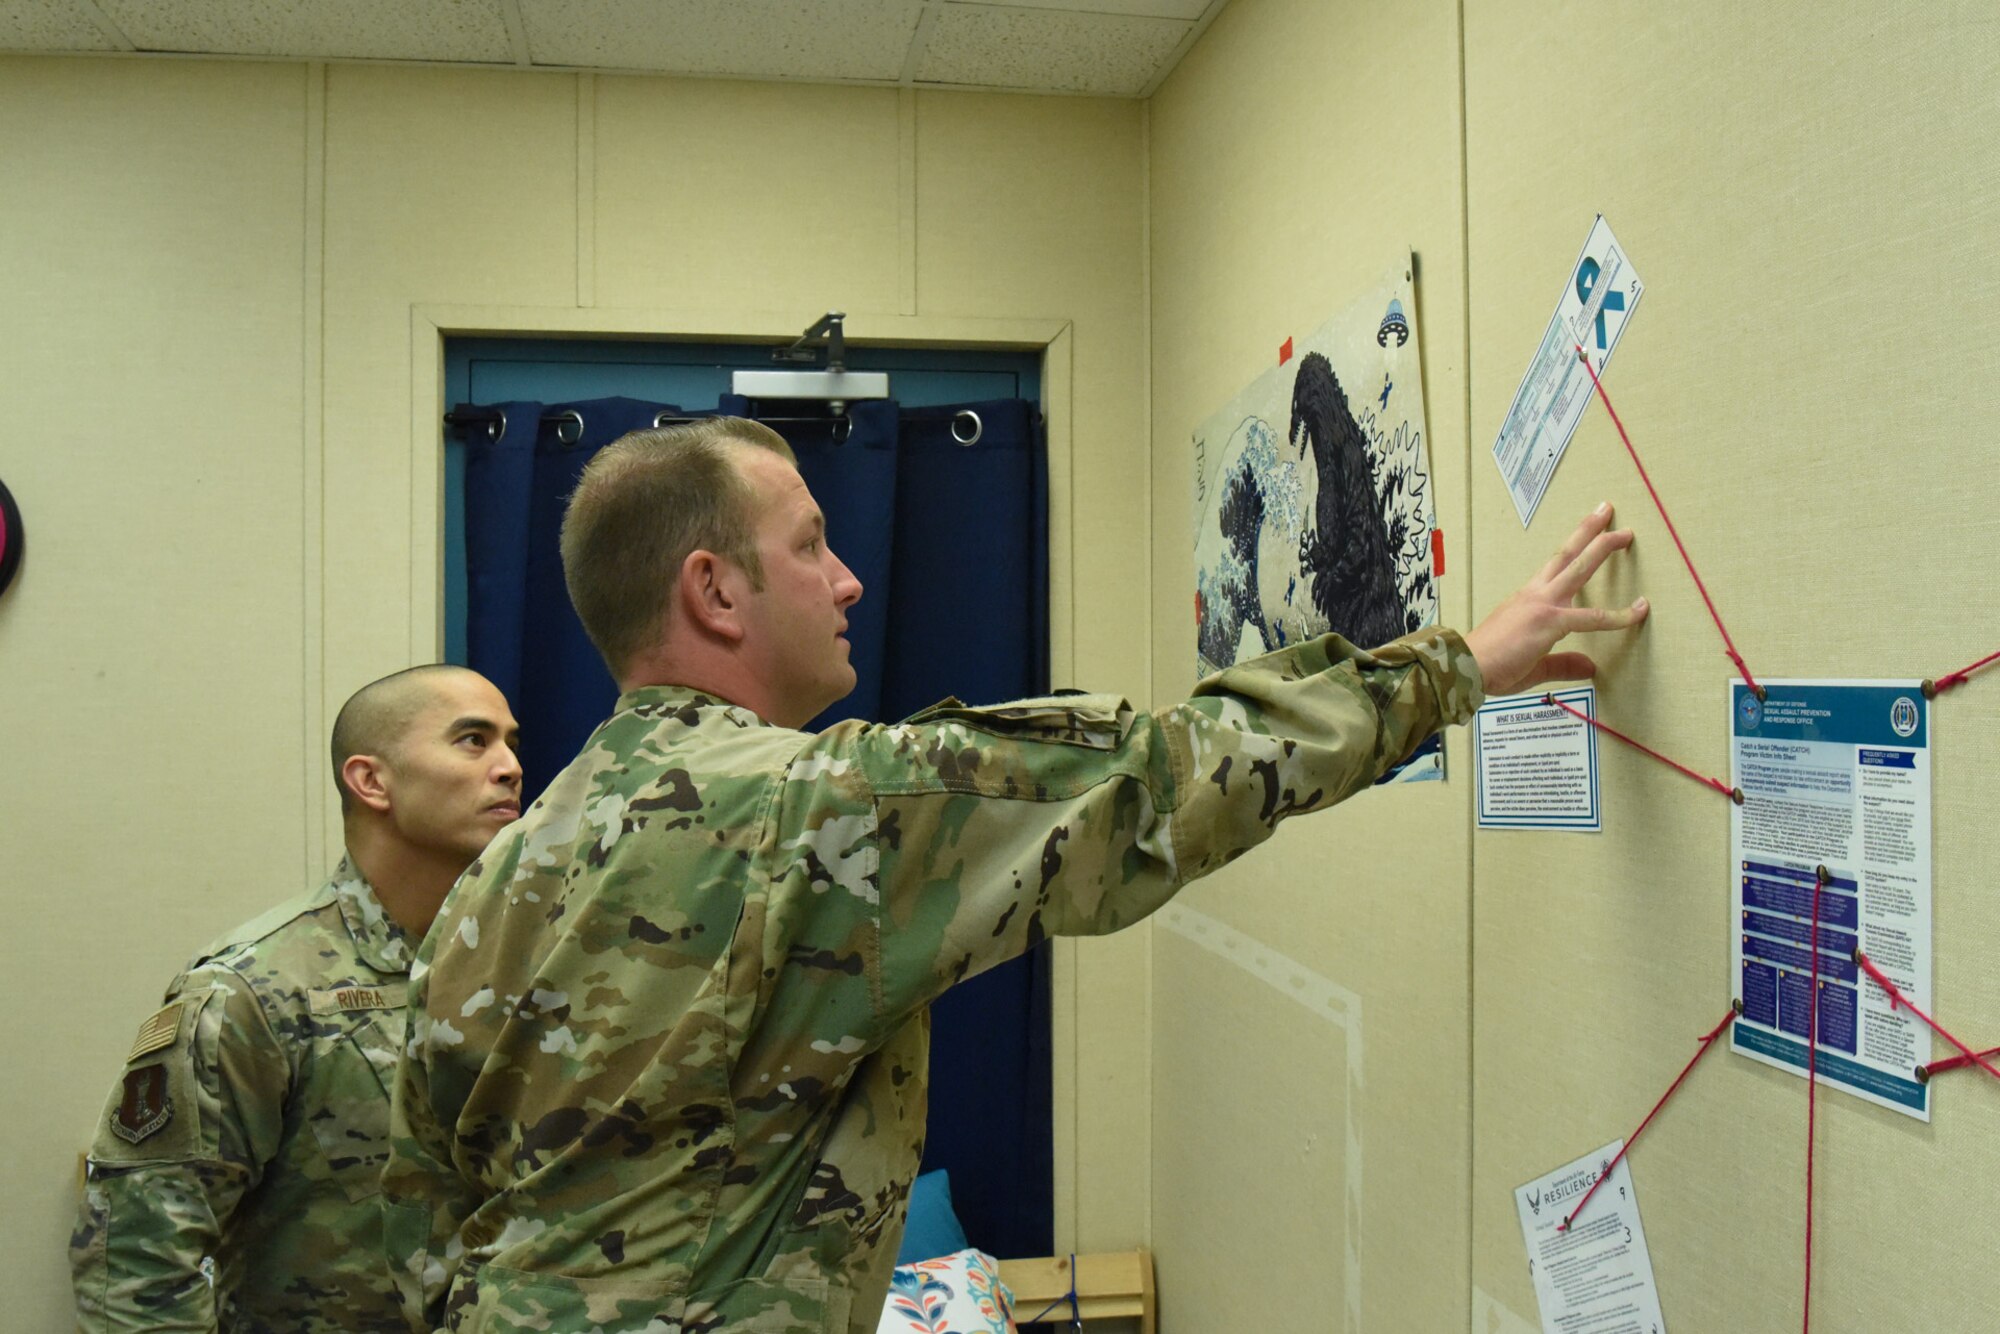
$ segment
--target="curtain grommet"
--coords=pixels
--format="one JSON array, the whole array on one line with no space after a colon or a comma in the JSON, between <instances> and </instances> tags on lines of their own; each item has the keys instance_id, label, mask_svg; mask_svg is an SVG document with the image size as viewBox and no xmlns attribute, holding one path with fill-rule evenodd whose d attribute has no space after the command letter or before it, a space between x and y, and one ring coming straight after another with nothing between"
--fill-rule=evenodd
<instances>
[{"instance_id":1,"label":"curtain grommet","mask_svg":"<svg viewBox=\"0 0 2000 1334\"><path fill-rule=\"evenodd\" d=\"M565 449L573 448L579 443L585 428L584 420L581 414L573 409L565 409L553 418L557 442Z\"/></svg>"},{"instance_id":2,"label":"curtain grommet","mask_svg":"<svg viewBox=\"0 0 2000 1334\"><path fill-rule=\"evenodd\" d=\"M952 420L950 427L952 438L963 447L969 447L977 443L983 437L983 423L977 412L969 409L962 409L956 413ZM964 431L960 428L968 422L970 426Z\"/></svg>"}]
</instances>

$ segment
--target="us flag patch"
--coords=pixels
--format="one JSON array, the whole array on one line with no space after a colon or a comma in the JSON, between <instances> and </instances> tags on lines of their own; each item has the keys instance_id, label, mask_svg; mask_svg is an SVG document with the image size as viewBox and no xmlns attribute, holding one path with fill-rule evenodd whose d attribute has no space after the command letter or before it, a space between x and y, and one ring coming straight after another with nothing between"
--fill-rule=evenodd
<instances>
[{"instance_id":1,"label":"us flag patch","mask_svg":"<svg viewBox=\"0 0 2000 1334\"><path fill-rule=\"evenodd\" d=\"M144 1055L171 1045L177 1036L183 1001L177 1000L154 1013L143 1023L127 1059L128 1063Z\"/></svg>"}]
</instances>

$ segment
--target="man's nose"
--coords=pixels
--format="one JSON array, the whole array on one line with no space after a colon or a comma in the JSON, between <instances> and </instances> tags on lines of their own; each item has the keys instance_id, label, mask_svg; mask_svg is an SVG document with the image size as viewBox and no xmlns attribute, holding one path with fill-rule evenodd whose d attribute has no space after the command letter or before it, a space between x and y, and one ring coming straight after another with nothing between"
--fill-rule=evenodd
<instances>
[{"instance_id":1,"label":"man's nose","mask_svg":"<svg viewBox=\"0 0 2000 1334\"><path fill-rule=\"evenodd\" d=\"M518 785L522 775L522 770L517 752L514 746L503 742L497 749L499 756L494 772L495 781L509 785Z\"/></svg>"},{"instance_id":2,"label":"man's nose","mask_svg":"<svg viewBox=\"0 0 2000 1334\"><path fill-rule=\"evenodd\" d=\"M834 581L834 588L839 606L844 608L858 602L864 590L860 581L838 556L833 557L838 570L838 575Z\"/></svg>"}]
</instances>

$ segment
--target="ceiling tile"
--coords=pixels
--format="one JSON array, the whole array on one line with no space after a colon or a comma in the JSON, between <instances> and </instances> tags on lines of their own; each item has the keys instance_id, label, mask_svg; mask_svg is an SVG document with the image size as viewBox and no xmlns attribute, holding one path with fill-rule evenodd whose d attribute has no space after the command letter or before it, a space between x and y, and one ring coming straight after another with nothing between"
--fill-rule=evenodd
<instances>
[{"instance_id":1,"label":"ceiling tile","mask_svg":"<svg viewBox=\"0 0 2000 1334\"><path fill-rule=\"evenodd\" d=\"M919 82L1049 90L1115 96L1138 96L1151 85L1193 24L1184 21L1038 9L1006 8L950 4L940 11L930 30L916 76Z\"/></svg>"},{"instance_id":2,"label":"ceiling tile","mask_svg":"<svg viewBox=\"0 0 2000 1334\"><path fill-rule=\"evenodd\" d=\"M140 50L325 58L392 59L512 63L513 55L500 0L341 0L337 5L314 0L96 0Z\"/></svg>"},{"instance_id":3,"label":"ceiling tile","mask_svg":"<svg viewBox=\"0 0 2000 1334\"><path fill-rule=\"evenodd\" d=\"M1214 0L946 0L946 4L965 4L988 5L1003 3L1014 7L1087 12L1132 16L1173 18L1191 22L1200 19Z\"/></svg>"},{"instance_id":4,"label":"ceiling tile","mask_svg":"<svg viewBox=\"0 0 2000 1334\"><path fill-rule=\"evenodd\" d=\"M0 0L0 51L98 51L119 49L75 0Z\"/></svg>"},{"instance_id":5,"label":"ceiling tile","mask_svg":"<svg viewBox=\"0 0 2000 1334\"><path fill-rule=\"evenodd\" d=\"M520 0L532 58L536 64L646 70L745 77L896 80L901 76L911 38L922 10L922 0L739 0Z\"/></svg>"}]
</instances>

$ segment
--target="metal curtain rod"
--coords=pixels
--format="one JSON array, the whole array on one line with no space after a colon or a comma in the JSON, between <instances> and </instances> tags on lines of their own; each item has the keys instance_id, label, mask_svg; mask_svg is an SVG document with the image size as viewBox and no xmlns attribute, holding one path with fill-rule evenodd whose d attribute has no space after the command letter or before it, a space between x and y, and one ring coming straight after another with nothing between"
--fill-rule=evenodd
<instances>
[{"instance_id":1,"label":"metal curtain rod","mask_svg":"<svg viewBox=\"0 0 2000 1334\"><path fill-rule=\"evenodd\" d=\"M496 443L507 431L507 419L503 410L460 403L442 419L449 427L462 432L473 427L484 427L486 443ZM566 448L576 446L585 428L584 417L573 408L541 414L540 424L555 426L558 442ZM838 415L816 416L774 416L753 418L761 423L837 425L836 442L844 441L852 428L852 419L844 413ZM676 414L661 410L653 420L654 428L709 419L718 414Z\"/></svg>"}]
</instances>

